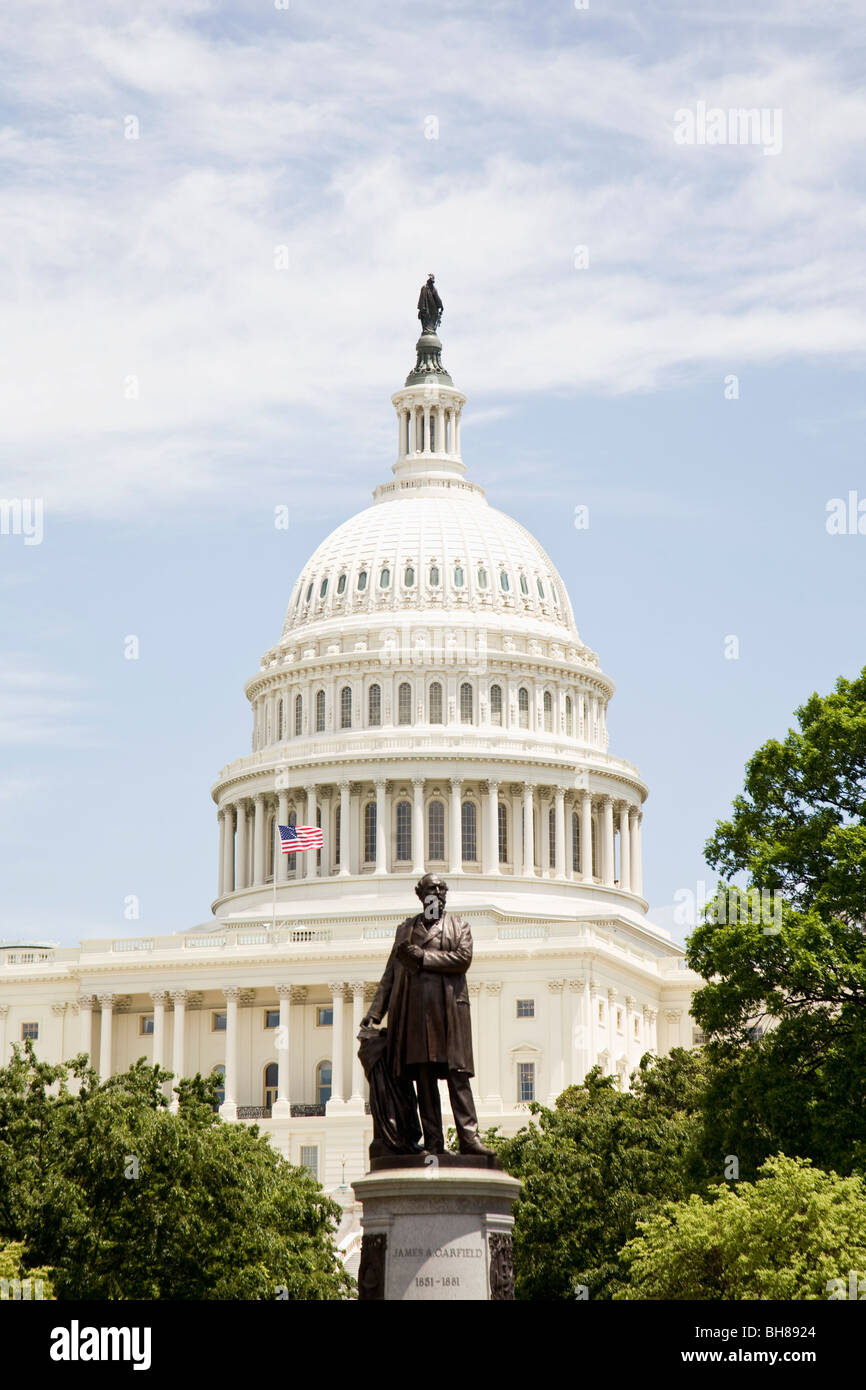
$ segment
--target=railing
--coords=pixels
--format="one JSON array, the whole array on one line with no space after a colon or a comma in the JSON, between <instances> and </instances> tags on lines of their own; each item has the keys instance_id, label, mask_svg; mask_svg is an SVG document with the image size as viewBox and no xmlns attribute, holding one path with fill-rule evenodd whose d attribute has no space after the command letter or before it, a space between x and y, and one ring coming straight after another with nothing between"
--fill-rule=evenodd
<instances>
[{"instance_id":1,"label":"railing","mask_svg":"<svg viewBox=\"0 0 866 1390\"><path fill-rule=\"evenodd\" d=\"M26 965L55 960L54 951L22 951L20 952L4 953L3 958L7 966L18 965Z\"/></svg>"},{"instance_id":2,"label":"railing","mask_svg":"<svg viewBox=\"0 0 866 1390\"><path fill-rule=\"evenodd\" d=\"M548 928L544 926L499 926L497 933L498 939L504 940L525 938L543 939L548 937Z\"/></svg>"},{"instance_id":3,"label":"railing","mask_svg":"<svg viewBox=\"0 0 866 1390\"><path fill-rule=\"evenodd\" d=\"M325 1104L291 1104L290 1109L291 1117L325 1117Z\"/></svg>"},{"instance_id":4,"label":"railing","mask_svg":"<svg viewBox=\"0 0 866 1390\"><path fill-rule=\"evenodd\" d=\"M369 939L392 938L395 933L396 927L372 927L363 929L363 939Z\"/></svg>"},{"instance_id":5,"label":"railing","mask_svg":"<svg viewBox=\"0 0 866 1390\"><path fill-rule=\"evenodd\" d=\"M228 939L224 936L185 936L183 939L183 945L184 949L225 947Z\"/></svg>"},{"instance_id":6,"label":"railing","mask_svg":"<svg viewBox=\"0 0 866 1390\"><path fill-rule=\"evenodd\" d=\"M298 928L291 931L290 937L292 944L298 944L314 942L330 942L332 938L332 932L330 928Z\"/></svg>"},{"instance_id":7,"label":"railing","mask_svg":"<svg viewBox=\"0 0 866 1390\"><path fill-rule=\"evenodd\" d=\"M120 939L112 942L112 952L140 951L148 951L153 949L153 939Z\"/></svg>"},{"instance_id":8,"label":"railing","mask_svg":"<svg viewBox=\"0 0 866 1390\"><path fill-rule=\"evenodd\" d=\"M238 1120L249 1120L270 1119L272 1114L270 1106L237 1106L237 1116Z\"/></svg>"}]
</instances>

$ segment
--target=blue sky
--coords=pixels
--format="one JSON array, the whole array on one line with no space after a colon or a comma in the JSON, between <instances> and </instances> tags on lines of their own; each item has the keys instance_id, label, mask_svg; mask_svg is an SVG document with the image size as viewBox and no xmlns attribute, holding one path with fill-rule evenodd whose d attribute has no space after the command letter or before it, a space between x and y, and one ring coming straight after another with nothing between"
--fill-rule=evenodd
<instances>
[{"instance_id":1,"label":"blue sky","mask_svg":"<svg viewBox=\"0 0 866 1390\"><path fill-rule=\"evenodd\" d=\"M580 631L618 685L609 716L612 750L638 764L651 789L645 817L645 880L655 919L670 927L674 893L709 878L701 847L741 786L745 760L767 737L783 735L799 702L864 666L864 535L828 535L827 502L866 492L863 458L864 255L862 58L866 19L853 3L702 12L689 5L439 4L433 17L406 5L192 4L48 3L0 16L2 63L2 497L43 499L43 543L0 534L1 937L59 939L176 930L207 919L216 879L216 818L208 790L221 765L250 747L243 683L279 633L293 580L311 549L389 476L396 434L389 398L412 364L418 285L433 268L445 302L445 364L468 397L462 450L472 477L541 539L569 586ZM768 155L759 144L678 145L675 113L700 104L781 112L781 149ZM123 920L126 895L141 898L140 921ZM290 505L289 531L274 530L273 508ZM575 505L590 507L589 530L573 528ZM127 635L140 638L140 659L123 659ZM739 660L723 654L730 635L739 638Z\"/></svg>"}]
</instances>

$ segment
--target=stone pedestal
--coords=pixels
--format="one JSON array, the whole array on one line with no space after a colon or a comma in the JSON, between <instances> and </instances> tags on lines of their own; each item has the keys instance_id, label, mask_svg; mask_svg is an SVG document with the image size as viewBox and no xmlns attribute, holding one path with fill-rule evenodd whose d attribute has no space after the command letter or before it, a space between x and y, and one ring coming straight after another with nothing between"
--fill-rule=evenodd
<instances>
[{"instance_id":1,"label":"stone pedestal","mask_svg":"<svg viewBox=\"0 0 866 1390\"><path fill-rule=\"evenodd\" d=\"M354 1193L363 1206L363 1239L358 1279L359 1299L473 1301L514 1298L511 1240L513 1204L522 1189L519 1181L506 1174L494 1161L446 1154L374 1160L371 1172L353 1184Z\"/></svg>"}]
</instances>

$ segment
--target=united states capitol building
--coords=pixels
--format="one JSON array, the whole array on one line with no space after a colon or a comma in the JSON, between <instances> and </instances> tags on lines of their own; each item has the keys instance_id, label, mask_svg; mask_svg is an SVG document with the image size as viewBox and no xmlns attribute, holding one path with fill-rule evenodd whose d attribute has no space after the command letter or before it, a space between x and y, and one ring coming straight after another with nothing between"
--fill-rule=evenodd
<instances>
[{"instance_id":1,"label":"united states capitol building","mask_svg":"<svg viewBox=\"0 0 866 1390\"><path fill-rule=\"evenodd\" d=\"M0 946L0 1056L29 1036L39 1056L53 1062L86 1050L103 1078L144 1057L183 1075L218 1073L224 1120L258 1123L280 1151L313 1171L331 1192L364 1173L371 1126L355 1036L385 964L396 925L418 907L413 888L425 869L446 875L450 909L468 917L475 941L469 976L479 1122L511 1133L527 1122L529 1101L550 1102L597 1063L624 1085L642 1055L695 1041L689 1001L700 980L684 967L682 950L646 918L642 874L642 827L647 789L635 765L609 750L608 710L615 687L579 634L566 588L549 556L521 524L494 508L461 459L461 420L465 399L443 366L438 335L425 331L405 385L395 393L397 460L368 508L333 530L304 565L291 592L282 633L245 687L252 715L252 750L225 765L212 788L218 823L217 891L208 925L165 936L82 941L80 947ZM275 853L276 825L322 826L323 849L293 856Z\"/></svg>"}]
</instances>

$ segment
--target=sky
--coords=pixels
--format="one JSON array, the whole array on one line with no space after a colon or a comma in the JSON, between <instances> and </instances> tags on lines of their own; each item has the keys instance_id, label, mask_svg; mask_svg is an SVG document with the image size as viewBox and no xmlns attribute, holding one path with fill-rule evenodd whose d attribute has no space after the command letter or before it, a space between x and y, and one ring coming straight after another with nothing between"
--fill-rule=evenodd
<instances>
[{"instance_id":1,"label":"sky","mask_svg":"<svg viewBox=\"0 0 866 1390\"><path fill-rule=\"evenodd\" d=\"M207 920L216 887L217 821L209 790L222 765L249 750L251 721L242 686L279 635L292 584L310 551L390 476L397 434L389 398L413 364L418 287L432 269L444 301L444 363L466 396L462 444L469 475L539 538L568 585L580 633L618 685L608 717L611 751L638 765L651 790L644 817L644 885L653 920L683 939L683 894L714 883L702 847L741 789L746 760L769 738L784 736L805 698L866 665L863 568L866 561L864 176L866 13L858 3L776 0L742 9L571 0L418 6L361 3L45 0L0 11L0 284L2 288L0 526L0 938L56 941L180 930ZM289 529L274 528L274 508L289 505ZM827 528L844 503L845 535ZM575 507L588 507L589 526L575 529Z\"/></svg>"}]
</instances>

